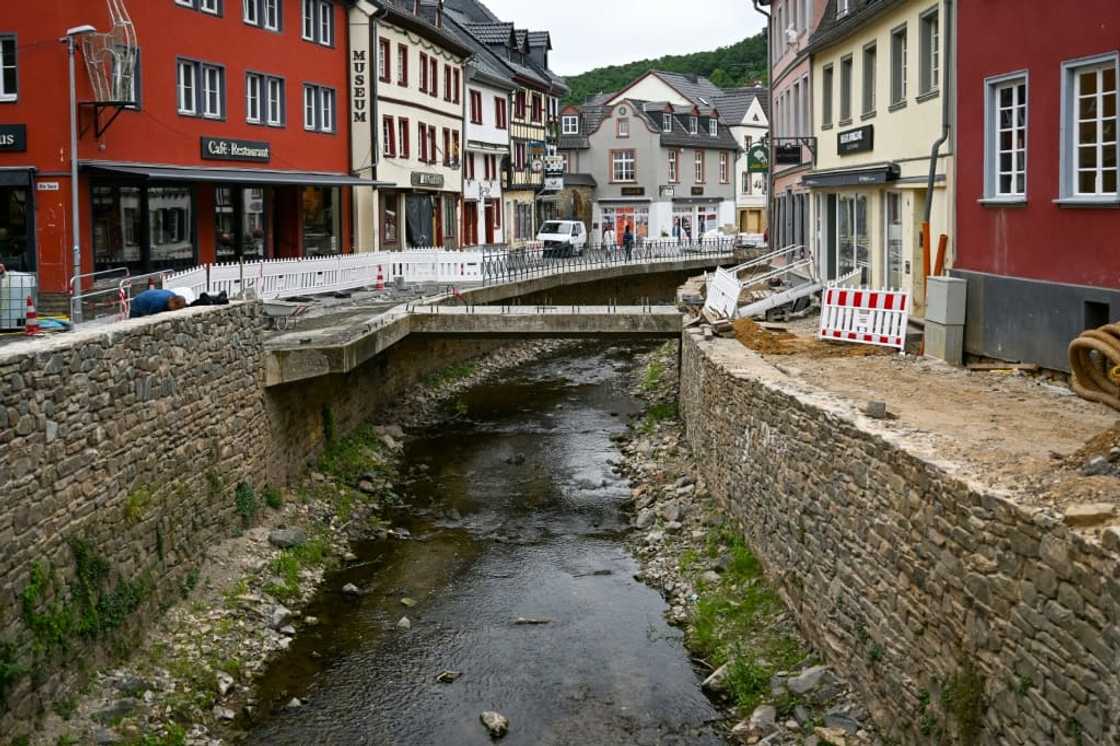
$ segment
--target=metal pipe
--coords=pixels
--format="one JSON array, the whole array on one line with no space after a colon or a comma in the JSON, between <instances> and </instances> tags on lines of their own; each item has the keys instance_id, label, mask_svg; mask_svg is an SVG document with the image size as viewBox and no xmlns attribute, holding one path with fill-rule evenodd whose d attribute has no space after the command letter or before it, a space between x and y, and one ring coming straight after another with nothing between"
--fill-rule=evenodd
<instances>
[{"instance_id":1,"label":"metal pipe","mask_svg":"<svg viewBox=\"0 0 1120 746\"><path fill-rule=\"evenodd\" d=\"M942 134L933 144L931 150L924 215L924 221L927 225L931 221L933 191L940 148L948 140L951 128L950 121L950 106L953 62L952 57L953 30L952 23L952 16L953 0L945 0L945 18L944 31L945 41L943 89L941 93L942 99ZM927 245L924 249L928 254L931 247Z\"/></svg>"},{"instance_id":2,"label":"metal pipe","mask_svg":"<svg viewBox=\"0 0 1120 746\"><path fill-rule=\"evenodd\" d=\"M78 145L77 102L75 65L76 49L76 37L72 31L66 37L68 56L70 124L71 197L72 257L72 278L78 278L81 274L80 221L79 216ZM80 304L72 310L72 323L82 323L82 311Z\"/></svg>"},{"instance_id":3,"label":"metal pipe","mask_svg":"<svg viewBox=\"0 0 1120 746\"><path fill-rule=\"evenodd\" d=\"M768 127L768 132L770 136L769 161L766 176L767 185L766 214L766 235L772 239L773 233L772 217L773 213L773 176L775 156L773 132L773 50L772 45L774 31L772 27L772 18L770 13L762 9L761 5L762 1L768 4L771 0L751 0L755 10L766 18L767 47L767 76L766 87Z\"/></svg>"}]
</instances>

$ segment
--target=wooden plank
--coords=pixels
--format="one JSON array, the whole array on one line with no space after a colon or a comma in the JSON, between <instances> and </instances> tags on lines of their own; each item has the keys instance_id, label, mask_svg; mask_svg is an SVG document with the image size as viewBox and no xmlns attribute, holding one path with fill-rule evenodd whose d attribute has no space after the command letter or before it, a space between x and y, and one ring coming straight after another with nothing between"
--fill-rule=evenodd
<instances>
[{"instance_id":1,"label":"wooden plank","mask_svg":"<svg viewBox=\"0 0 1120 746\"><path fill-rule=\"evenodd\" d=\"M1017 370L1027 372L1036 372L1040 370L1040 366L1036 364L1008 363L970 363L965 367L969 370L981 372L988 371Z\"/></svg>"}]
</instances>

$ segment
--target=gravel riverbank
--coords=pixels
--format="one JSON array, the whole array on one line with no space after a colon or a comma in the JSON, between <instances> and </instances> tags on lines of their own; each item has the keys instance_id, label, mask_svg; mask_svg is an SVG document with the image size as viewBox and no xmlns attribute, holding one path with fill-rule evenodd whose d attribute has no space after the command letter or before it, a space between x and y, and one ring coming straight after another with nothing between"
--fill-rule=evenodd
<instances>
[{"instance_id":1,"label":"gravel riverbank","mask_svg":"<svg viewBox=\"0 0 1120 746\"><path fill-rule=\"evenodd\" d=\"M669 605L666 615L671 624L686 629L686 641L702 679L702 689L726 714L730 743L807 746L881 744L866 709L856 700L845 680L827 666L800 636L795 621L764 576L763 569L734 527L728 524L695 470L676 410L677 386L676 345L666 345L650 355L633 391L649 403L644 418L635 422L621 444L625 458L617 468L630 479L632 490L629 507L635 530L629 543L642 565L641 579L661 592Z\"/></svg>"}]
</instances>

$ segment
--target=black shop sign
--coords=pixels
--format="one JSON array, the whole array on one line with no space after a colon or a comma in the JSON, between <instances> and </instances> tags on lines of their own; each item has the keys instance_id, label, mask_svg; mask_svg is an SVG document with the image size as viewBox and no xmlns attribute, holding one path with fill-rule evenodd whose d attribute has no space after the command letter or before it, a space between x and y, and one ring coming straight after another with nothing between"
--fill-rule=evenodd
<instances>
[{"instance_id":1,"label":"black shop sign","mask_svg":"<svg viewBox=\"0 0 1120 746\"><path fill-rule=\"evenodd\" d=\"M872 151L874 135L873 124L841 132L837 134L838 146L837 151L839 155L847 155L862 152Z\"/></svg>"},{"instance_id":2,"label":"black shop sign","mask_svg":"<svg viewBox=\"0 0 1120 746\"><path fill-rule=\"evenodd\" d=\"M26 125L19 124L17 125L0 125L0 151L7 152L25 152L27 148L27 129Z\"/></svg>"},{"instance_id":3,"label":"black shop sign","mask_svg":"<svg viewBox=\"0 0 1120 746\"><path fill-rule=\"evenodd\" d=\"M205 160L242 161L268 163L271 159L271 148L270 143L223 138L201 137L201 157Z\"/></svg>"}]
</instances>

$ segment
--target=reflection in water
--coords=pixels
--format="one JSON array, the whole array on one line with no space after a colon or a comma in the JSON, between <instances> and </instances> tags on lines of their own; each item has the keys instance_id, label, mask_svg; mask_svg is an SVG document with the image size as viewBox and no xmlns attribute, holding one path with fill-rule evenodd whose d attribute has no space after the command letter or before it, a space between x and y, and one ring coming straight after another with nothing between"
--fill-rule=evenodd
<instances>
[{"instance_id":1,"label":"reflection in water","mask_svg":"<svg viewBox=\"0 0 1120 746\"><path fill-rule=\"evenodd\" d=\"M548 360L529 367L500 384L480 386L467 395L468 418L411 442L405 460L415 476L408 514L397 519L416 537L411 541L372 542L358 547L359 564L332 576L308 611L323 623L299 639L264 678L262 710L276 712L250 735L254 744L488 744L489 738L477 719L483 710L497 709L513 722L506 744L717 744L717 714L700 692L679 636L662 618L664 603L657 593L633 580L637 565L621 543L626 519L617 511L629 488L612 473L608 459L619 457L609 435L624 430L626 417L640 407L624 393L627 372L638 349L589 347L577 357ZM351 604L337 591L351 581L370 592ZM463 672L453 684L439 684L434 678L444 669ZM519 617L551 620L548 624L527 627L512 624ZM308 701L296 711L278 709L294 695ZM395 628L402 614L412 619L409 632ZM406 609L399 600L407 595L420 603Z\"/></svg>"}]
</instances>

